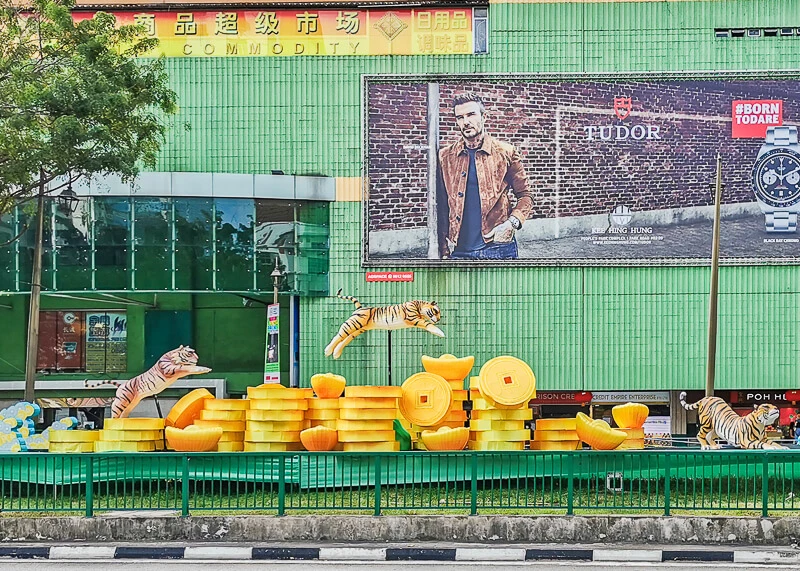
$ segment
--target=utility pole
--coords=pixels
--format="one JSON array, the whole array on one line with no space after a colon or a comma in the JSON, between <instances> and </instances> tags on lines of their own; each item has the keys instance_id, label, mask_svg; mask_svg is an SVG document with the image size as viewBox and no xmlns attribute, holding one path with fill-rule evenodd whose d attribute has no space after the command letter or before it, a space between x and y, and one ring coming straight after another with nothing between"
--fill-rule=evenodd
<instances>
[{"instance_id":1,"label":"utility pole","mask_svg":"<svg viewBox=\"0 0 800 571\"><path fill-rule=\"evenodd\" d=\"M707 372L705 396L713 396L714 392L717 337L717 314L719 259L720 229L722 185L721 164L721 156L718 152L716 164L715 203L712 250L709 310L708 339Z\"/></svg>"},{"instance_id":2,"label":"utility pole","mask_svg":"<svg viewBox=\"0 0 800 571\"><path fill-rule=\"evenodd\" d=\"M41 287L44 204L45 185L43 172L40 168L40 180L37 204L37 220L31 284L29 315L27 335L24 400L28 402L34 402L36 369L38 353L39 318Z\"/></svg>"}]
</instances>

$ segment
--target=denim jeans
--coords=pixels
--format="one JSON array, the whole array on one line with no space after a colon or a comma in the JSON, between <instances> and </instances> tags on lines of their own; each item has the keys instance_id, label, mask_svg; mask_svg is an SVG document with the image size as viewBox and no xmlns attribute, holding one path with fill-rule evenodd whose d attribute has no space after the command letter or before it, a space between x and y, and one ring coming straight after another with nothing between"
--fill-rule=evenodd
<instances>
[{"instance_id":1,"label":"denim jeans","mask_svg":"<svg viewBox=\"0 0 800 571\"><path fill-rule=\"evenodd\" d=\"M450 259L479 260L518 259L518 247L515 239L508 243L490 243L478 250L463 252L454 252L450 255Z\"/></svg>"}]
</instances>

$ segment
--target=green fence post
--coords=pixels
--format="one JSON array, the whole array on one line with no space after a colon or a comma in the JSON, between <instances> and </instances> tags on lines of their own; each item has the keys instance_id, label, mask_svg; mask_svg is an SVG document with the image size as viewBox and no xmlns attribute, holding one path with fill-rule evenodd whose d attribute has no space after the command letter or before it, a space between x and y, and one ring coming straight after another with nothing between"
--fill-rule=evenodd
<instances>
[{"instance_id":1,"label":"green fence post","mask_svg":"<svg viewBox=\"0 0 800 571\"><path fill-rule=\"evenodd\" d=\"M374 509L374 515L377 516L381 515L381 456L376 454L375 461L375 493L374 498L375 502Z\"/></svg>"},{"instance_id":2,"label":"green fence post","mask_svg":"<svg viewBox=\"0 0 800 571\"><path fill-rule=\"evenodd\" d=\"M86 475L85 486L86 486L85 497L85 515L87 518L93 516L93 455L87 455Z\"/></svg>"},{"instance_id":3,"label":"green fence post","mask_svg":"<svg viewBox=\"0 0 800 571\"><path fill-rule=\"evenodd\" d=\"M666 464L665 469L665 481L664 488L665 504L665 508L664 515L669 517L671 508L670 504L671 484L671 468L669 458L668 456L663 456Z\"/></svg>"},{"instance_id":4,"label":"green fence post","mask_svg":"<svg viewBox=\"0 0 800 571\"><path fill-rule=\"evenodd\" d=\"M762 452L762 517L768 517L768 477L769 473L768 468L768 452Z\"/></svg>"},{"instance_id":5,"label":"green fence post","mask_svg":"<svg viewBox=\"0 0 800 571\"><path fill-rule=\"evenodd\" d=\"M278 515L280 516L285 514L286 487L285 470L285 456L281 455L279 458L279 472L278 505Z\"/></svg>"},{"instance_id":6,"label":"green fence post","mask_svg":"<svg viewBox=\"0 0 800 571\"><path fill-rule=\"evenodd\" d=\"M471 455L471 487L470 510L470 515L477 515L477 487L478 465L477 455L473 452Z\"/></svg>"},{"instance_id":7,"label":"green fence post","mask_svg":"<svg viewBox=\"0 0 800 571\"><path fill-rule=\"evenodd\" d=\"M186 517L189 516L189 459L188 455L183 455L182 460L182 488L181 492L182 508L182 517Z\"/></svg>"},{"instance_id":8,"label":"green fence post","mask_svg":"<svg viewBox=\"0 0 800 571\"><path fill-rule=\"evenodd\" d=\"M567 515L573 515L574 511L574 472L573 453L568 453L566 457L567 461L568 492L567 503Z\"/></svg>"}]
</instances>

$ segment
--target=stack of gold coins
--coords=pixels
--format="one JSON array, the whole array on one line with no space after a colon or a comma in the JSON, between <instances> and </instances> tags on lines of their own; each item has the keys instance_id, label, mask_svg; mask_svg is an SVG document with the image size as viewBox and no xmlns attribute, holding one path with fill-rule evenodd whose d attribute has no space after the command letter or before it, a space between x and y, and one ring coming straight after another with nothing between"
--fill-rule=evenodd
<instances>
[{"instance_id":1,"label":"stack of gold coins","mask_svg":"<svg viewBox=\"0 0 800 571\"><path fill-rule=\"evenodd\" d=\"M426 371L414 374L407 378L402 385L402 393L398 403L401 413L410 423L410 433L413 446L418 449L425 449L421 436L422 432L440 426L451 413L453 404L452 389L449 383L439 374Z\"/></svg>"},{"instance_id":2,"label":"stack of gold coins","mask_svg":"<svg viewBox=\"0 0 800 571\"><path fill-rule=\"evenodd\" d=\"M145 452L164 449L164 434L165 420L160 418L112 418L104 420L104 429L99 431L98 438L94 443L94 452Z\"/></svg>"},{"instance_id":3,"label":"stack of gold coins","mask_svg":"<svg viewBox=\"0 0 800 571\"><path fill-rule=\"evenodd\" d=\"M436 359L426 355L422 355L422 364L426 372L437 374L444 378L450 387L452 394L452 403L449 411L442 421L431 427L421 427L427 430L436 430L443 426L457 428L465 426L467 419L467 413L463 403L469 399L468 392L464 386L464 380L474 365L474 356L458 358L450 354L445 354Z\"/></svg>"},{"instance_id":4,"label":"stack of gold coins","mask_svg":"<svg viewBox=\"0 0 800 571\"><path fill-rule=\"evenodd\" d=\"M101 430L50 430L48 449L50 452L71 453L94 452L94 444L99 438Z\"/></svg>"},{"instance_id":5,"label":"stack of gold coins","mask_svg":"<svg viewBox=\"0 0 800 571\"><path fill-rule=\"evenodd\" d=\"M399 451L401 445L395 440L394 421L398 404L397 400L402 394L402 388L391 386L346 386L344 398L339 398L339 419L336 424L339 440L344 451L376 452Z\"/></svg>"},{"instance_id":6,"label":"stack of gold coins","mask_svg":"<svg viewBox=\"0 0 800 571\"><path fill-rule=\"evenodd\" d=\"M265 384L257 387L248 387L248 397L250 404L250 409L247 414L247 422L244 447L244 451L271 452L296 451L304 449L300 441L300 432L309 426L305 418L309 400L313 396L312 389L286 388L278 384Z\"/></svg>"},{"instance_id":7,"label":"stack of gold coins","mask_svg":"<svg viewBox=\"0 0 800 571\"><path fill-rule=\"evenodd\" d=\"M525 427L525 421L532 420L532 410L527 407L527 401L524 405L513 408L488 402L481 394L478 387L480 382L479 377L470 377L470 392L472 407L469 424L470 432L470 438L468 442L468 450L524 450L526 442L530 440L530 430Z\"/></svg>"},{"instance_id":8,"label":"stack of gold coins","mask_svg":"<svg viewBox=\"0 0 800 571\"><path fill-rule=\"evenodd\" d=\"M217 452L235 452L244 450L245 419L250 405L249 400L239 399L225 399L205 398L203 402L203 407L193 424L202 428L221 427L223 432L217 446Z\"/></svg>"},{"instance_id":9,"label":"stack of gold coins","mask_svg":"<svg viewBox=\"0 0 800 571\"><path fill-rule=\"evenodd\" d=\"M581 443L576 432L576 422L575 418L565 418L563 419L538 419L535 423L535 428L533 432L533 439L530 444L530 450L555 450L559 451L568 450L575 450L581 448Z\"/></svg>"}]
</instances>

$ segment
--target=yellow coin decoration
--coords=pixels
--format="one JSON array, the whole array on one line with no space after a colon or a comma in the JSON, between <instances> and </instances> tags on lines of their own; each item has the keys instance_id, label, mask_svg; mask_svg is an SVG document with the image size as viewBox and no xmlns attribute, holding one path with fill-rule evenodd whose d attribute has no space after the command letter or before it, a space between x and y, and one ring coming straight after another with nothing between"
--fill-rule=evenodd
<instances>
[{"instance_id":1,"label":"yellow coin decoration","mask_svg":"<svg viewBox=\"0 0 800 571\"><path fill-rule=\"evenodd\" d=\"M422 426L433 426L441 422L450 411L453 401L451 388L447 381L439 375L433 373L421 372L413 375L406 379L402 386L402 396L398 401L398 406L403 416L411 423Z\"/></svg>"},{"instance_id":2,"label":"yellow coin decoration","mask_svg":"<svg viewBox=\"0 0 800 571\"><path fill-rule=\"evenodd\" d=\"M536 396L534 374L530 367L522 360L509 356L501 356L488 360L480 370L480 378L479 389L484 398L491 403L508 406L523 405Z\"/></svg>"}]
</instances>

